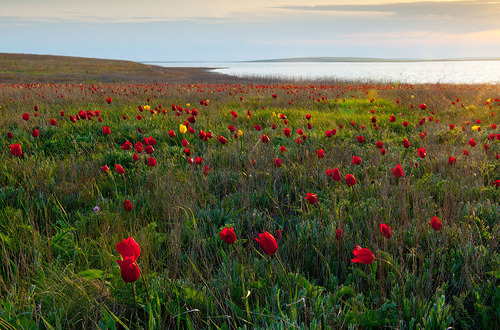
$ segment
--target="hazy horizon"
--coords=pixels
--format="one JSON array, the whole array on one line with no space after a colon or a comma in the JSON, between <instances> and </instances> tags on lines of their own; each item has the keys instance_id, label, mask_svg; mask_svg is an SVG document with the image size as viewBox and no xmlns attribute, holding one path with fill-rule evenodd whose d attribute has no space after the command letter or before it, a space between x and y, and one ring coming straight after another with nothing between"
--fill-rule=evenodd
<instances>
[{"instance_id":1,"label":"hazy horizon","mask_svg":"<svg viewBox=\"0 0 500 330\"><path fill-rule=\"evenodd\" d=\"M407 0L391 1L263 0L248 2L222 0L144 1L138 6L136 1L124 0L73 2L50 0L40 2L29 0L15 2L1 0L0 24L3 32L0 36L0 52L73 56L130 60L139 62L170 61L245 61L301 57L361 57L391 59L424 59L500 58L500 1L415 1Z\"/></svg>"}]
</instances>

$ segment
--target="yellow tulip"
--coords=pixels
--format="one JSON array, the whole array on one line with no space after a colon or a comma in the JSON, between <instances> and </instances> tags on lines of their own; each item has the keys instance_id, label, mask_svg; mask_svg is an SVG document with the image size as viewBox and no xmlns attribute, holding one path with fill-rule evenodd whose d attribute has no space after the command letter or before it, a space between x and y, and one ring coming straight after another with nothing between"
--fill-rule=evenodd
<instances>
[{"instance_id":1,"label":"yellow tulip","mask_svg":"<svg viewBox=\"0 0 500 330\"><path fill-rule=\"evenodd\" d=\"M243 131L242 130L238 130L238 136L242 137L241 136L243 135Z\"/></svg>"},{"instance_id":2,"label":"yellow tulip","mask_svg":"<svg viewBox=\"0 0 500 330\"><path fill-rule=\"evenodd\" d=\"M143 108L144 110L148 111L152 108L148 105L145 105Z\"/></svg>"},{"instance_id":3,"label":"yellow tulip","mask_svg":"<svg viewBox=\"0 0 500 330\"><path fill-rule=\"evenodd\" d=\"M478 131L478 130L480 126L476 126L478 125L474 126L471 128L473 131Z\"/></svg>"},{"instance_id":4,"label":"yellow tulip","mask_svg":"<svg viewBox=\"0 0 500 330\"><path fill-rule=\"evenodd\" d=\"M179 128L179 132L182 134L185 134L187 131L187 127L185 125L181 124L180 124Z\"/></svg>"}]
</instances>

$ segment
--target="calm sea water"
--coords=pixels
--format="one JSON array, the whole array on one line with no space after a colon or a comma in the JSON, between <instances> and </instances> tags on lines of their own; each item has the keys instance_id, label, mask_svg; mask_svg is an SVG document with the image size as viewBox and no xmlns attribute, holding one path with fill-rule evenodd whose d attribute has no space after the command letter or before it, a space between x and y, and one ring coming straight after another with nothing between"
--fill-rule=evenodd
<instances>
[{"instance_id":1,"label":"calm sea water","mask_svg":"<svg viewBox=\"0 0 500 330\"><path fill-rule=\"evenodd\" d=\"M313 62L294 63L290 62L273 63L255 62L185 62L147 63L169 67L203 67L214 68L210 71L239 77L262 78L262 77L307 80L342 80L367 82L367 81L413 83L443 83L466 84L500 83L500 61L434 61L430 62L358 62L354 63L332 62L323 63Z\"/></svg>"}]
</instances>

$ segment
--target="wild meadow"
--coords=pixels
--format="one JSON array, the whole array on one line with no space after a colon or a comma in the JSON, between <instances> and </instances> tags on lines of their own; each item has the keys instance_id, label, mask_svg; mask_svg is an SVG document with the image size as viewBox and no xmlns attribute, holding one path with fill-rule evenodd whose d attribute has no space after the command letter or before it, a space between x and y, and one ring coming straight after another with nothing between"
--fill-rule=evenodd
<instances>
[{"instance_id":1,"label":"wild meadow","mask_svg":"<svg viewBox=\"0 0 500 330\"><path fill-rule=\"evenodd\" d=\"M81 83L12 83L0 85L0 256L0 329L56 328L149 329L185 328L236 329L352 329L369 327L411 329L491 329L499 327L500 311L500 189L500 86L315 83L113 83L89 82Z\"/></svg>"}]
</instances>

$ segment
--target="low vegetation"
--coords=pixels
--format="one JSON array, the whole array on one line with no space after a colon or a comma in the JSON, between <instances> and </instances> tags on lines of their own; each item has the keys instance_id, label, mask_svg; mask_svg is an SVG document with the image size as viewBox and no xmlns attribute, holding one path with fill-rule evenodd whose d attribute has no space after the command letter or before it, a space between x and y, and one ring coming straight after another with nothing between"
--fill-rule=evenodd
<instances>
[{"instance_id":1,"label":"low vegetation","mask_svg":"<svg viewBox=\"0 0 500 330\"><path fill-rule=\"evenodd\" d=\"M403 329L498 328L500 315L499 198L500 173L499 86L314 83L220 83L192 80L181 82L104 82L80 79L88 69L77 68L60 82L37 82L32 73L23 81L0 84L0 252L0 328L168 328L261 329L394 327ZM101 62L108 72L129 71L135 64ZM22 67L1 73L17 79L13 72L32 72ZM64 71L59 63L45 77Z\"/></svg>"}]
</instances>

